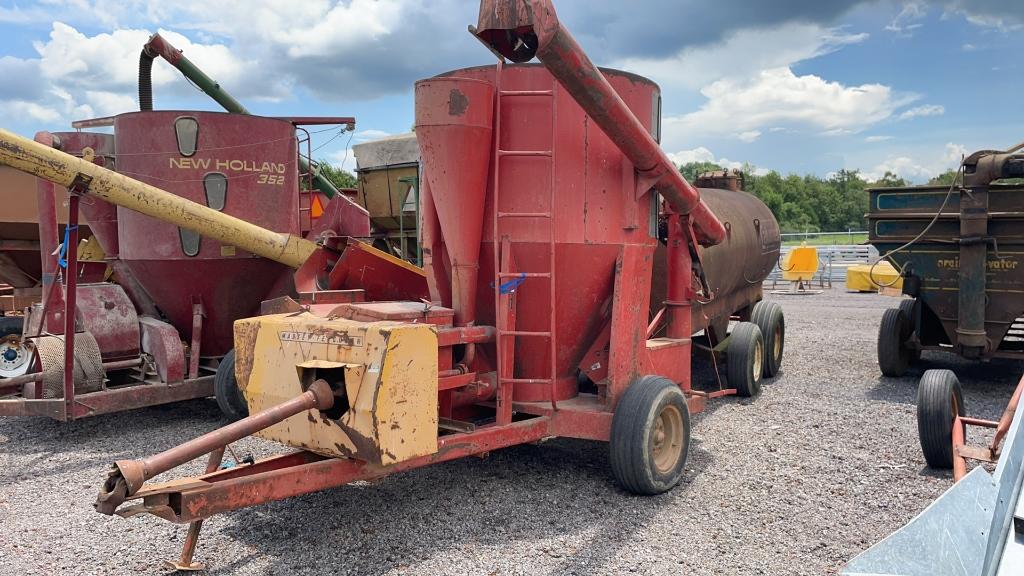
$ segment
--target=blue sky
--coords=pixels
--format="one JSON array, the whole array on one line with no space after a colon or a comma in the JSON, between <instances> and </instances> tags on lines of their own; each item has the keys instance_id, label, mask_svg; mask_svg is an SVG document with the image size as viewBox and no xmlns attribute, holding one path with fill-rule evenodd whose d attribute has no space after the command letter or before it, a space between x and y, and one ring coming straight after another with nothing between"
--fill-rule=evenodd
<instances>
[{"instance_id":1,"label":"blue sky","mask_svg":"<svg viewBox=\"0 0 1024 576\"><path fill-rule=\"evenodd\" d=\"M1024 3L1019 0L828 0L751 3L743 0L653 0L613 1L555 0L560 16L597 63L645 74L663 86L664 147L676 161L711 160L732 165L746 161L764 169L824 175L841 168L857 169L874 178L889 170L919 183L955 165L961 152L1006 147L1024 139L1024 125L1019 112L1020 67L1015 57L1024 49ZM41 129L66 130L73 119L131 111L137 108L135 80L138 52L149 33L159 30L256 114L357 116L356 134L317 133L318 156L353 167L346 145L409 130L413 121L412 82L449 69L492 62L491 55L466 33L466 25L476 21L478 3L471 0L266 0L170 3L145 0L43 0L0 4L0 126L28 136ZM217 109L163 62L153 70L157 109Z\"/></svg>"}]
</instances>

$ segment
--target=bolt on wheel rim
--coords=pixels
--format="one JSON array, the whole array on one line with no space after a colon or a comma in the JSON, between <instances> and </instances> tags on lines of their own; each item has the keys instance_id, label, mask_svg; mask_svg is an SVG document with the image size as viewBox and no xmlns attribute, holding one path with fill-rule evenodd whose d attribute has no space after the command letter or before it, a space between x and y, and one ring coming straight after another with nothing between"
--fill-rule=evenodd
<instances>
[{"instance_id":1,"label":"bolt on wheel rim","mask_svg":"<svg viewBox=\"0 0 1024 576\"><path fill-rule=\"evenodd\" d=\"M683 445L683 426L681 413L676 406L668 405L661 410L655 420L655 427L652 448L652 453L655 466L659 473L667 473L674 469L681 457Z\"/></svg>"}]
</instances>

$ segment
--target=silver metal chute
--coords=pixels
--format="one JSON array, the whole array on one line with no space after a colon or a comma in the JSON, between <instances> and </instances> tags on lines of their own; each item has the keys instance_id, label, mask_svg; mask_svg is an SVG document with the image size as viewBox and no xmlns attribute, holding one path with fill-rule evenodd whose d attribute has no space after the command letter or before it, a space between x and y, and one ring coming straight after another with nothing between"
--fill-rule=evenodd
<instances>
[{"instance_id":1,"label":"silver metal chute","mask_svg":"<svg viewBox=\"0 0 1024 576\"><path fill-rule=\"evenodd\" d=\"M850 561L841 572L845 576L1002 576L1019 575L1024 567L1024 499L1021 495L1024 478L1024 402L1017 409L995 471L992 475L980 466L976 467L905 526Z\"/></svg>"}]
</instances>

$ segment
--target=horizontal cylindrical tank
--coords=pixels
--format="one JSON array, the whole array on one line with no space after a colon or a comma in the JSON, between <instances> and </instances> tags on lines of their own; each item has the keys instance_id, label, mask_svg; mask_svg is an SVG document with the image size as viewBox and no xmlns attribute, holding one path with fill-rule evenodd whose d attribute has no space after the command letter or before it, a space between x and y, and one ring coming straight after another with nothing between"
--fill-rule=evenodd
<instances>
[{"instance_id":1,"label":"horizontal cylindrical tank","mask_svg":"<svg viewBox=\"0 0 1024 576\"><path fill-rule=\"evenodd\" d=\"M692 306L692 325L695 332L716 324L722 330L730 316L762 298L762 282L777 264L781 243L780 230L776 219L768 207L756 197L746 192L711 188L700 188L701 197L726 228L727 233L723 242L714 246L701 249L701 257L707 282L715 297L708 303L694 302ZM651 309L655 311L661 307L666 295L665 248L659 245L655 255L652 285Z\"/></svg>"}]
</instances>

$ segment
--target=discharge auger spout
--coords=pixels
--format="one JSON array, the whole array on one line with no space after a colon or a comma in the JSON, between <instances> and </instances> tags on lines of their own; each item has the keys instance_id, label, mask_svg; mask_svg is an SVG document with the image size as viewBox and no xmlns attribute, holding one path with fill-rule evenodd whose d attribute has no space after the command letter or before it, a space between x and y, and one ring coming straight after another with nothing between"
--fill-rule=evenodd
<instances>
[{"instance_id":1,"label":"discharge auger spout","mask_svg":"<svg viewBox=\"0 0 1024 576\"><path fill-rule=\"evenodd\" d=\"M70 189L75 185L84 189L81 193L87 197L94 197L144 214L294 268L299 268L317 249L316 244L295 235L274 232L117 173L82 159L0 129L0 163Z\"/></svg>"},{"instance_id":2,"label":"discharge auger spout","mask_svg":"<svg viewBox=\"0 0 1024 576\"><path fill-rule=\"evenodd\" d=\"M536 56L633 164L638 172L638 191L656 188L676 213L689 215L699 242L706 247L723 241L726 235L725 227L701 199L698 190L683 178L678 169L636 117L600 71L590 60L568 30L559 21L551 0L482 0L476 36L495 52L514 62L527 62Z\"/></svg>"}]
</instances>

